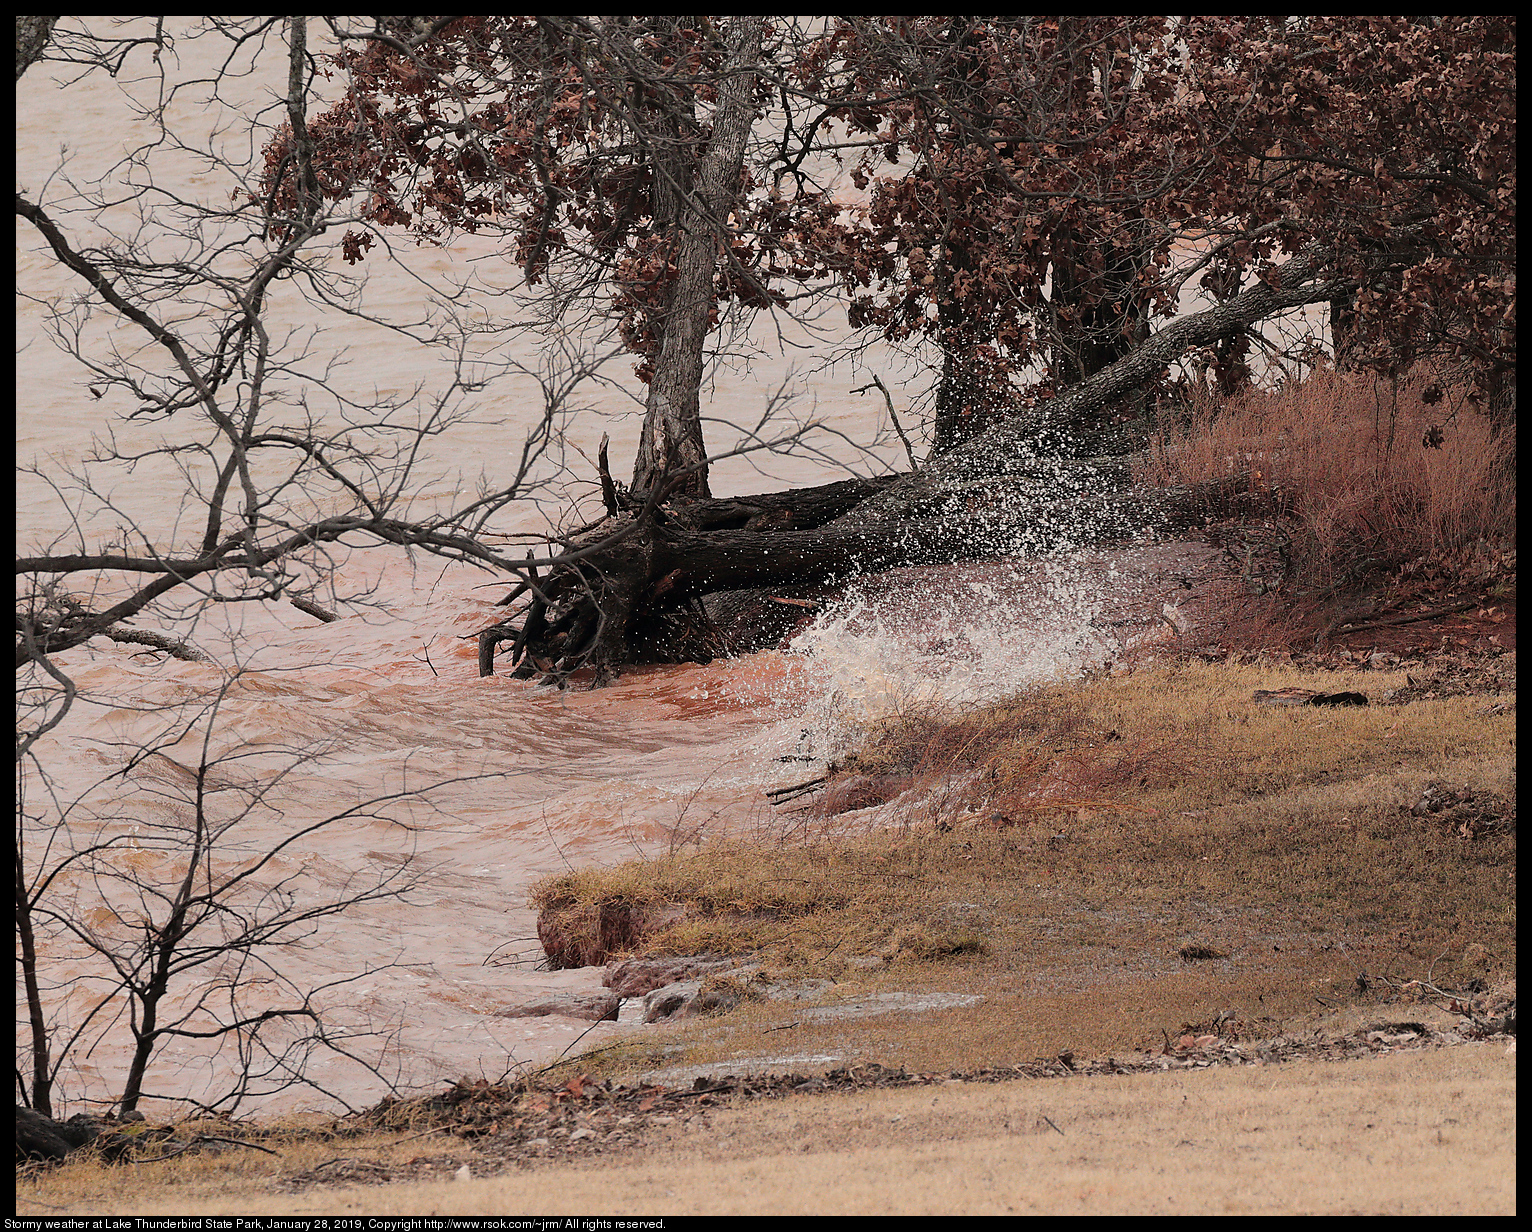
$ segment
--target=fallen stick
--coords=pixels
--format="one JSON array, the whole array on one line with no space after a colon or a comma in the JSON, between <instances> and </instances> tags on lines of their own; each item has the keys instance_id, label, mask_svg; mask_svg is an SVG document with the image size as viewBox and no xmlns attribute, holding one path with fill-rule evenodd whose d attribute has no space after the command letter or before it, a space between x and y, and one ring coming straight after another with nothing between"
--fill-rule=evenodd
<instances>
[{"instance_id":1,"label":"fallen stick","mask_svg":"<svg viewBox=\"0 0 1532 1232\"><path fill-rule=\"evenodd\" d=\"M1446 607L1403 616L1373 621L1359 625L1339 627L1335 632L1344 633L1353 633L1378 628L1394 626L1421 621L1468 610L1480 606L1480 600L1475 599Z\"/></svg>"},{"instance_id":2,"label":"fallen stick","mask_svg":"<svg viewBox=\"0 0 1532 1232\"><path fill-rule=\"evenodd\" d=\"M145 1163L162 1162L179 1156L192 1148L209 1143L220 1143L252 1149L276 1156L281 1153L271 1149L241 1140L223 1137L199 1135L199 1136L183 1144L179 1148L164 1155L135 1160L134 1163Z\"/></svg>"},{"instance_id":3,"label":"fallen stick","mask_svg":"<svg viewBox=\"0 0 1532 1232\"><path fill-rule=\"evenodd\" d=\"M813 779L791 786L767 790L765 793L773 807L789 802L811 792L824 784L828 780L828 775L822 775Z\"/></svg>"}]
</instances>

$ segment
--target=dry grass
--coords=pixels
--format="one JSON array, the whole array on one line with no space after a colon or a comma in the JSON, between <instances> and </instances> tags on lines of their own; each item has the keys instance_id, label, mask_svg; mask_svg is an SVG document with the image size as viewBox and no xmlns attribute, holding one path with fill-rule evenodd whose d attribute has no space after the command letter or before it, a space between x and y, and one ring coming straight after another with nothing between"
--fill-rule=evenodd
<instances>
[{"instance_id":1,"label":"dry grass","mask_svg":"<svg viewBox=\"0 0 1532 1232\"><path fill-rule=\"evenodd\" d=\"M90 1150L76 1152L62 1166L32 1164L18 1170L18 1208L33 1214L125 1213L149 1208L177 1214L214 1209L232 1194L244 1194L244 1203L270 1199L280 1179L302 1173L327 1175L335 1182L371 1172L404 1173L428 1171L430 1162L451 1160L462 1151L461 1142L443 1134L375 1131L360 1134L339 1130L329 1118L291 1116L264 1120L257 1125L212 1121L188 1121L174 1126L169 1137L157 1137L119 1161L109 1162ZM197 1136L245 1140L264 1150L218 1141L176 1153Z\"/></svg>"},{"instance_id":2,"label":"dry grass","mask_svg":"<svg viewBox=\"0 0 1532 1232\"><path fill-rule=\"evenodd\" d=\"M426 1181L277 1193L257 1176L227 1177L220 1189L193 1175L114 1175L109 1189L76 1163L21 1187L17 1202L21 1214L189 1214L256 1216L477 1215L528 1212L544 1215L800 1215L1131 1214L1513 1214L1515 1207L1515 1058L1502 1046L1478 1045L1346 1063L1300 1063L1135 1076L874 1091L748 1104L678 1123L646 1149L592 1160L553 1161L482 1179Z\"/></svg>"},{"instance_id":3,"label":"dry grass","mask_svg":"<svg viewBox=\"0 0 1532 1232\"><path fill-rule=\"evenodd\" d=\"M993 830L1030 824L1056 814L1094 808L1133 810L1144 807L1131 801L1148 788L1168 783L1184 773L1185 748L1181 735L1118 725L1115 712L1100 706L1099 686L1070 685L1036 690L994 705L956 709L935 708L889 720L873 730L861 748L842 763L815 811L824 817L904 797L906 821L918 816L942 827L969 820Z\"/></svg>"},{"instance_id":4,"label":"dry grass","mask_svg":"<svg viewBox=\"0 0 1532 1232\"><path fill-rule=\"evenodd\" d=\"M1163 421L1152 440L1143 478L1156 483L1179 484L1234 476L1254 491L1277 491L1292 514L1295 575L1300 585L1329 586L1353 577L1428 570L1449 581L1470 578L1485 568L1490 546L1515 534L1514 434L1499 431L1465 400L1465 391L1422 369L1392 387L1368 376L1321 370L1276 392L1253 391L1225 402L1204 401L1178 421Z\"/></svg>"}]
</instances>

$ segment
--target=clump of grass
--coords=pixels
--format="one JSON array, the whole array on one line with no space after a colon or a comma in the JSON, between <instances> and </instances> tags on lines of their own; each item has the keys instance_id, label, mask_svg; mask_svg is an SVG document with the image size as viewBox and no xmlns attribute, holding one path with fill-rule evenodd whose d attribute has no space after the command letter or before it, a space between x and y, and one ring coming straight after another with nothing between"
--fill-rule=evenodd
<instances>
[{"instance_id":1,"label":"clump of grass","mask_svg":"<svg viewBox=\"0 0 1532 1232\"><path fill-rule=\"evenodd\" d=\"M1183 742L1122 733L1080 688L1062 686L1032 691L997 704L964 708L933 708L890 719L874 729L862 747L840 764L817 808L825 816L905 797L920 798L932 818L949 820L960 812L978 813L994 829L1028 823L1055 813L1087 807L1108 807L1129 785L1140 789L1170 781L1181 770Z\"/></svg>"},{"instance_id":2,"label":"clump of grass","mask_svg":"<svg viewBox=\"0 0 1532 1232\"><path fill-rule=\"evenodd\" d=\"M1187 484L1234 477L1254 492L1275 494L1292 515L1294 579L1301 585L1320 587L1384 573L1433 572L1444 582L1462 581L1484 572L1492 545L1512 538L1515 527L1514 435L1498 427L1467 402L1467 391L1426 368L1418 368L1396 383L1323 369L1274 391L1252 390L1221 403L1207 397L1194 403L1190 415L1162 420L1152 438L1140 478L1160 484Z\"/></svg>"},{"instance_id":3,"label":"clump of grass","mask_svg":"<svg viewBox=\"0 0 1532 1232\"><path fill-rule=\"evenodd\" d=\"M533 887L528 904L539 912L539 932L546 946L555 938L561 958L557 965L597 965L619 955L640 950L652 954L745 953L770 945L804 916L844 906L857 890L831 877L803 877L782 852L720 841L652 861L635 861L612 867L579 869L544 879Z\"/></svg>"},{"instance_id":4,"label":"clump of grass","mask_svg":"<svg viewBox=\"0 0 1532 1232\"><path fill-rule=\"evenodd\" d=\"M917 925L896 930L881 955L889 961L930 962L970 954L976 955L984 953L986 946L983 938L976 930L959 928L945 929Z\"/></svg>"},{"instance_id":5,"label":"clump of grass","mask_svg":"<svg viewBox=\"0 0 1532 1232\"><path fill-rule=\"evenodd\" d=\"M726 972L711 975L702 980L692 1012L725 1012L741 1002L757 1002L765 999L768 980L764 972L758 970L750 976Z\"/></svg>"},{"instance_id":6,"label":"clump of grass","mask_svg":"<svg viewBox=\"0 0 1532 1232\"><path fill-rule=\"evenodd\" d=\"M531 905L539 910L538 935L550 963L556 969L601 964L612 954L631 950L653 931L667 904L662 894L633 869L624 869L611 876L601 876L602 870L572 870L534 886Z\"/></svg>"}]
</instances>

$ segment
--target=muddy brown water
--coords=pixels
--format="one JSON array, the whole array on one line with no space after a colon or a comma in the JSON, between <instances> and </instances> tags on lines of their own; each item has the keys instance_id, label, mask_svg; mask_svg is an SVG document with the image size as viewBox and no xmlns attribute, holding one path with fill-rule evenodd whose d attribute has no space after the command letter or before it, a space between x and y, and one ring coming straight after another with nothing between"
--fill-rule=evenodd
<instances>
[{"instance_id":1,"label":"muddy brown water","mask_svg":"<svg viewBox=\"0 0 1532 1232\"><path fill-rule=\"evenodd\" d=\"M528 887L550 872L664 850L679 828L748 829L772 824L762 792L842 749L867 719L919 700L990 698L1111 655L1137 636L1162 635L1161 609L1212 556L1198 546L1152 545L1132 550L898 572L852 585L784 648L714 665L637 669L603 692L549 691L503 677L477 678L473 634L503 613L491 605L506 589L479 572L381 550L340 552L334 600L345 618L323 626L285 606L215 605L192 622L171 606L144 614L137 626L190 636L216 663L168 662L101 639L62 657L81 694L71 716L37 747L59 801L72 801L71 838L125 837L124 864L152 882L178 874L146 838L187 822L199 747L189 738L121 779L127 753L239 671L208 741L213 753L245 757L258 773L285 775L260 812L232 831L214 861L225 872L318 821L379 795L454 780L419 802L351 821L292 844L255 879L255 890L313 902L410 861L420 880L408 898L355 909L271 956L270 1006L327 983L317 1001L374 1070L332 1053L310 1068L311 1086L252 1097L245 1111L370 1104L393 1082L409 1090L465 1075L494 1077L611 1038L625 1027L500 1013L543 992L595 988L600 972L540 973ZM125 394L91 397L92 374L51 344L41 301L67 302L82 289L18 219L18 457L44 472L18 478L18 542L66 551L112 539L125 517L163 543L196 523L175 464L151 462L101 478L112 504L58 494L64 473L110 431L127 451L176 441L178 422L125 423ZM904 464L880 401L853 392L875 370L896 390L916 376L905 358L875 346L857 361L817 370L768 350L717 371L703 414L753 420L779 387L840 436L815 438L837 453L729 460L712 474L717 493L771 491ZM160 84L147 68L62 85L62 66L35 65L18 87L17 180L84 243L127 215L84 211L68 186L104 176L148 131L133 124L124 97L153 98ZM525 371L464 407L475 423L431 443L421 504L443 503L485 476L502 483L520 450L522 421L539 406L536 374L554 350L528 333L496 340L493 357L523 363ZM640 421L630 362L622 357L608 370L616 386L589 389L587 410L567 421L540 499L513 506L492 530L503 535L538 531L599 499L586 461L610 432L614 460L632 456ZM316 345L345 359L333 378L349 396L427 399L447 383L451 358L353 318L327 318ZM409 316L432 288L472 274L487 286L514 285L491 240L467 238L445 249L402 250L403 263L370 268L365 300ZM108 1013L59 1075L65 1113L110 1096L125 1072L127 1027ZM103 969L82 948L55 942L45 953L55 1025L67 1034L94 1012ZM164 1094L211 1100L230 1084L238 1058L192 1041L166 1046L151 1086ZM270 103L282 80L279 62L229 85L222 105L187 92L170 109L177 125L201 131ZM155 156L157 183L222 201L228 179L168 149ZM70 911L101 928L117 927L97 884L63 881ZM173 80L197 76L223 51L212 42L181 42L164 63ZM273 321L299 330L320 320L286 285L273 292ZM775 325L759 321L755 343L775 348ZM140 347L137 337L111 331L114 346ZM708 429L727 448L726 427Z\"/></svg>"}]
</instances>

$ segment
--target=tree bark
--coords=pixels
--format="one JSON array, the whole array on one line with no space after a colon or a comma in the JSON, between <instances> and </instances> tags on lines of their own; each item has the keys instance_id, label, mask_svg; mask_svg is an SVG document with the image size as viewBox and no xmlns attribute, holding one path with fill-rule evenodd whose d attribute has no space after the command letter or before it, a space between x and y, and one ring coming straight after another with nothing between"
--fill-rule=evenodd
<instances>
[{"instance_id":1,"label":"tree bark","mask_svg":"<svg viewBox=\"0 0 1532 1232\"><path fill-rule=\"evenodd\" d=\"M16 1111L16 1144L18 1161L23 1158L61 1160L71 1151L87 1145L99 1135L99 1127L89 1123L79 1123L79 1118L71 1118L70 1122L58 1122L43 1110L25 1108L18 1105Z\"/></svg>"},{"instance_id":2,"label":"tree bark","mask_svg":"<svg viewBox=\"0 0 1532 1232\"><path fill-rule=\"evenodd\" d=\"M16 80L20 80L25 71L42 56L58 16L25 16L17 15L15 19L16 27Z\"/></svg>"},{"instance_id":3,"label":"tree bark","mask_svg":"<svg viewBox=\"0 0 1532 1232\"><path fill-rule=\"evenodd\" d=\"M701 498L710 495L700 417L704 341L710 328L715 298L714 280L720 248L727 243L729 211L737 200L744 152L755 112L755 87L764 20L761 16L734 17L727 35L728 53L710 137L698 169L696 186L688 191L677 220L676 274L649 390L647 411L631 485L635 492L650 492L665 474L685 469L690 472L678 491Z\"/></svg>"},{"instance_id":4,"label":"tree bark","mask_svg":"<svg viewBox=\"0 0 1532 1232\"><path fill-rule=\"evenodd\" d=\"M933 516L860 525L838 521L816 528L765 533L743 529L677 533L662 528L655 530L650 569L664 581L663 594L674 601L721 591L794 583L818 582L905 565L931 564L1048 551L1108 540L1172 532L1198 523L1209 509L1226 503L1239 492L1236 483L1223 480L1194 487L1095 492L1055 501L1037 500L1038 489L1028 484L1013 503L1007 484L987 490L985 504Z\"/></svg>"},{"instance_id":5,"label":"tree bark","mask_svg":"<svg viewBox=\"0 0 1532 1232\"><path fill-rule=\"evenodd\" d=\"M30 900L22 868L20 840L18 836L17 857L15 870L16 890L16 931L21 954L21 965L28 1009L32 1059L32 1107L44 1115L52 1116L51 1097L52 1081L48 1032L37 975L37 961Z\"/></svg>"}]
</instances>

